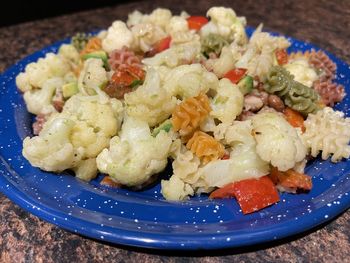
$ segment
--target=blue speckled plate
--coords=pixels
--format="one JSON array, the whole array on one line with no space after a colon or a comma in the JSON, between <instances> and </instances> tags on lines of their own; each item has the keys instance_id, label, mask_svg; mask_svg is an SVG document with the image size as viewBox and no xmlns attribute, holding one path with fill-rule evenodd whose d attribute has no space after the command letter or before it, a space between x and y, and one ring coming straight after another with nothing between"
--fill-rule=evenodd
<instances>
[{"instance_id":1,"label":"blue speckled plate","mask_svg":"<svg viewBox=\"0 0 350 263\"><path fill-rule=\"evenodd\" d=\"M0 153L1 163L0 190L21 207L47 221L70 231L98 239L120 244L143 247L165 249L181 249L185 250L222 248L244 246L282 238L307 230L333 218L350 207L350 182L349 178L350 161L345 161L335 164L325 161L316 160L308 164L306 172L313 177L314 187L310 193L297 195L281 194L281 202L261 211L248 215L243 215L234 200L208 200L206 196L198 197L182 203L167 202L161 197L159 184L141 192L133 192L121 189L108 189L99 185L100 177L89 183L80 182L68 174L57 175L44 172L32 167L22 156L22 140L31 133L31 116L27 112L22 98L15 85L15 76L22 71L27 63L35 61L49 51L55 52L63 41L37 52L15 64L1 76L0 103ZM348 65L330 54L331 58L337 63L338 69L337 81L347 87L349 93L350 69ZM289 51L306 50L317 47L294 39L290 39L293 44ZM348 113L349 96L337 108Z\"/></svg>"}]
</instances>

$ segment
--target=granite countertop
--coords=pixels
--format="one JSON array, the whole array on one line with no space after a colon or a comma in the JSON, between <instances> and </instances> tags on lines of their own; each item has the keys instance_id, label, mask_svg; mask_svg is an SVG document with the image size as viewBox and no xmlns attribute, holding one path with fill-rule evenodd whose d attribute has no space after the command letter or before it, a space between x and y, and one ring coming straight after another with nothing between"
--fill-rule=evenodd
<instances>
[{"instance_id":1,"label":"granite countertop","mask_svg":"<svg viewBox=\"0 0 350 263\"><path fill-rule=\"evenodd\" d=\"M205 251L188 253L180 252L168 252L116 246L96 241L71 233L45 222L26 212L0 194L0 262L166 262L251 262L350 262L350 210L330 222L312 230L294 237L271 243L245 248L216 251ZM263 21L265 28L286 34L299 39L313 43L333 53L350 64L349 42L350 38L350 1L345 0L341 1L314 0L302 1L275 1L253 0L220 1L198 0L194 4L189 1L180 1L176 0L164 2L155 0L152 1L133 1L129 3L113 7L84 12L43 20L13 26L0 29L0 65L0 73L21 58L56 41L72 35L79 31L91 31L95 29L106 28L116 19L126 19L128 12L137 9L144 11L150 11L158 6L169 7L176 13L182 10L186 10L193 14L204 14L209 7L215 5L231 6L240 15L246 16L249 25L256 26Z\"/></svg>"}]
</instances>

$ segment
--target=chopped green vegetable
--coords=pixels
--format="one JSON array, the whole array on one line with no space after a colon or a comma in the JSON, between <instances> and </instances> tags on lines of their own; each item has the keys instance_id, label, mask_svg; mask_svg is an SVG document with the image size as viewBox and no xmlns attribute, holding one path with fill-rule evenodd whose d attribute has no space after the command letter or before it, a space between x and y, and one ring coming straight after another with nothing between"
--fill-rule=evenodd
<instances>
[{"instance_id":1,"label":"chopped green vegetable","mask_svg":"<svg viewBox=\"0 0 350 263\"><path fill-rule=\"evenodd\" d=\"M69 98L77 93L78 93L78 87L77 82L69 82L71 83L64 84L62 87L63 97L67 99L68 98Z\"/></svg>"},{"instance_id":2,"label":"chopped green vegetable","mask_svg":"<svg viewBox=\"0 0 350 263\"><path fill-rule=\"evenodd\" d=\"M143 84L143 81L141 80L136 79L131 83L130 87L133 88L139 87L138 86Z\"/></svg>"},{"instance_id":3,"label":"chopped green vegetable","mask_svg":"<svg viewBox=\"0 0 350 263\"><path fill-rule=\"evenodd\" d=\"M108 62L108 56L106 52L101 50L99 51L97 51L89 53L83 55L82 58L84 60L86 60L90 58L97 58L102 60L104 64L104 67L107 69L109 67Z\"/></svg>"},{"instance_id":4,"label":"chopped green vegetable","mask_svg":"<svg viewBox=\"0 0 350 263\"><path fill-rule=\"evenodd\" d=\"M82 33L78 33L74 35L71 40L71 44L79 51L83 50L85 46L89 40L92 36L91 34Z\"/></svg>"},{"instance_id":5,"label":"chopped green vegetable","mask_svg":"<svg viewBox=\"0 0 350 263\"><path fill-rule=\"evenodd\" d=\"M251 92L253 88L253 78L250 76L248 75L246 76L238 82L238 86L243 95L245 95Z\"/></svg>"},{"instance_id":6,"label":"chopped green vegetable","mask_svg":"<svg viewBox=\"0 0 350 263\"><path fill-rule=\"evenodd\" d=\"M224 46L229 45L228 41L221 36L217 34L210 33L201 40L202 49L202 53L206 56L208 57L210 53L215 53L216 55L220 55L221 51Z\"/></svg>"},{"instance_id":7,"label":"chopped green vegetable","mask_svg":"<svg viewBox=\"0 0 350 263\"><path fill-rule=\"evenodd\" d=\"M152 134L153 137L156 137L162 129L163 130L166 132L169 132L172 127L171 119L170 121L169 119L165 121L157 127L153 129Z\"/></svg>"}]
</instances>

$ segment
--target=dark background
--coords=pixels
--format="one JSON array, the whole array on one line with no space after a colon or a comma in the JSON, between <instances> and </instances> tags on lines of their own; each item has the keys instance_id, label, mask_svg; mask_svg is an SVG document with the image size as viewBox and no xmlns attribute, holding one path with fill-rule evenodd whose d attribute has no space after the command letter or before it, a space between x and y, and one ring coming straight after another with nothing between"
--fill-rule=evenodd
<instances>
[{"instance_id":1,"label":"dark background","mask_svg":"<svg viewBox=\"0 0 350 263\"><path fill-rule=\"evenodd\" d=\"M92 1L84 0L86 1L78 0L69 0L71 1L63 0L31 1L31 0L26 1L10 0L5 0L0 3L2 3L0 19L0 27L16 24L28 21L36 20L44 18L57 16L60 15L65 14L102 7L115 5L119 3L132 2L129 0L96 0Z\"/></svg>"}]
</instances>

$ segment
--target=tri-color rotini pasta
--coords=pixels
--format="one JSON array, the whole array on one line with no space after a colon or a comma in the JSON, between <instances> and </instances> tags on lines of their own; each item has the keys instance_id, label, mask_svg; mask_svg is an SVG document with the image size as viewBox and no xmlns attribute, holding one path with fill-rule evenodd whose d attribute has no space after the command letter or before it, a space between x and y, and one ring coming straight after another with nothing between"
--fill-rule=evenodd
<instances>
[{"instance_id":1,"label":"tri-color rotini pasta","mask_svg":"<svg viewBox=\"0 0 350 263\"><path fill-rule=\"evenodd\" d=\"M191 136L194 132L198 128L208 115L211 109L210 104L208 97L204 94L200 94L196 97L189 98L179 104L174 110L172 114L172 122L174 131L178 131L179 135L187 139Z\"/></svg>"}]
</instances>

